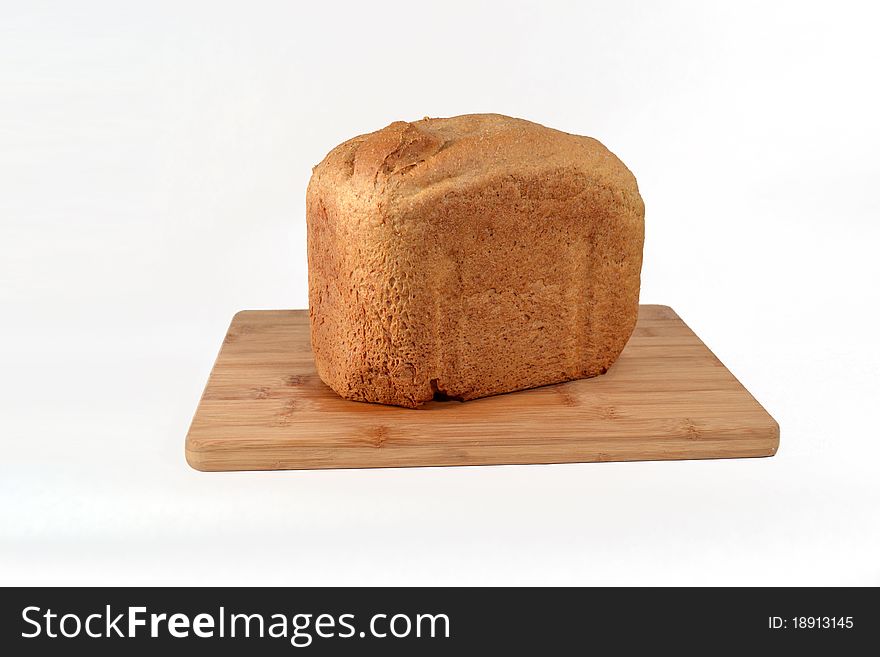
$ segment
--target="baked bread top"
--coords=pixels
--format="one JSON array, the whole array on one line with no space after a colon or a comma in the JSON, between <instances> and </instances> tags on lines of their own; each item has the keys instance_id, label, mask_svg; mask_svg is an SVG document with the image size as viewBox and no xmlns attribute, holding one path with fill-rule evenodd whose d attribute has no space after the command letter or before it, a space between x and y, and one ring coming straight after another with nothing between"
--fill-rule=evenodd
<instances>
[{"instance_id":1,"label":"baked bread top","mask_svg":"<svg viewBox=\"0 0 880 657\"><path fill-rule=\"evenodd\" d=\"M524 179L543 170L563 171L567 169L588 174L593 185L613 191L617 203L644 212L635 177L619 159L597 140L556 130L525 120L497 114L472 114L448 118L426 118L413 122L397 121L378 131L353 138L337 146L313 170L313 184L330 184L335 188L338 202L345 202L340 196L348 193L356 200L364 201L366 196L387 194L402 203L409 197L442 194L457 187L479 188L481 180L491 180L500 175Z\"/></svg>"}]
</instances>

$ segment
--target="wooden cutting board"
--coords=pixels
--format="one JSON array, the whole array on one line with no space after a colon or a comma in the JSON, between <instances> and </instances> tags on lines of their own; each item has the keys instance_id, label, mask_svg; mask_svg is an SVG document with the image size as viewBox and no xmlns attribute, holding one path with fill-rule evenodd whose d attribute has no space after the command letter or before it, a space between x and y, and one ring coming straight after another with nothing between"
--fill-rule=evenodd
<instances>
[{"instance_id":1,"label":"wooden cutting board","mask_svg":"<svg viewBox=\"0 0 880 657\"><path fill-rule=\"evenodd\" d=\"M774 456L779 442L779 426L669 306L641 305L636 330L620 358L604 376L465 402L432 402L417 410L342 400L317 377L310 348L308 314L305 310L245 311L235 314L186 438L186 459L192 467L205 471L506 464L755 457Z\"/></svg>"}]
</instances>

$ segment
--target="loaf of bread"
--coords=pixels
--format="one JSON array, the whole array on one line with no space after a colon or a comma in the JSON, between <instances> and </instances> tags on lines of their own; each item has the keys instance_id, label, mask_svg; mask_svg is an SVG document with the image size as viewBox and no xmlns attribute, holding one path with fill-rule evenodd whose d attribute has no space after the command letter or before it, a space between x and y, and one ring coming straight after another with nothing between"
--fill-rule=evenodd
<instances>
[{"instance_id":1,"label":"loaf of bread","mask_svg":"<svg viewBox=\"0 0 880 657\"><path fill-rule=\"evenodd\" d=\"M560 132L528 121L492 114L395 123L337 146L315 167L307 192L308 255L311 338L318 375L343 398L415 408L432 399L466 400L602 374L614 363L632 333L637 317L644 230L644 207L634 176L619 159L595 139Z\"/></svg>"}]
</instances>

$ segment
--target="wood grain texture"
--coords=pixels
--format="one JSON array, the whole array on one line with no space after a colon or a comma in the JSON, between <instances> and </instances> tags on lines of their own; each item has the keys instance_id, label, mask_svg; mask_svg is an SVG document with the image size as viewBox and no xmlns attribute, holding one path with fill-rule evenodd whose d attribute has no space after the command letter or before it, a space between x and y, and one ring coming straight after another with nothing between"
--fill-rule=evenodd
<instances>
[{"instance_id":1,"label":"wood grain texture","mask_svg":"<svg viewBox=\"0 0 880 657\"><path fill-rule=\"evenodd\" d=\"M235 314L186 438L186 459L193 468L209 471L508 464L758 457L775 455L779 441L779 426L669 306L641 306L636 330L616 364L603 376L465 402L434 401L417 410L343 400L321 382L316 373L310 349L308 315L306 310L244 311Z\"/></svg>"}]
</instances>

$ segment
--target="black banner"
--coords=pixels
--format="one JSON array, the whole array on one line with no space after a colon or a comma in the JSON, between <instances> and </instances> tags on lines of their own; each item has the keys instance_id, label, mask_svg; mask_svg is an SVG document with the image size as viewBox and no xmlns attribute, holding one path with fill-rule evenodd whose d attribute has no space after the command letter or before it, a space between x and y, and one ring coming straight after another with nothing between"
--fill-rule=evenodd
<instances>
[{"instance_id":1,"label":"black banner","mask_svg":"<svg viewBox=\"0 0 880 657\"><path fill-rule=\"evenodd\" d=\"M879 637L880 606L874 589L583 589L339 588L213 588L191 589L145 588L25 588L0 590L0 645L14 649L6 654L62 654L64 649L83 650L92 655L147 654L238 654L451 654L460 650L506 650L552 654L576 648L585 652L606 644L628 653L652 645L663 650L707 652L718 649L801 648L836 650L874 645Z\"/></svg>"}]
</instances>

